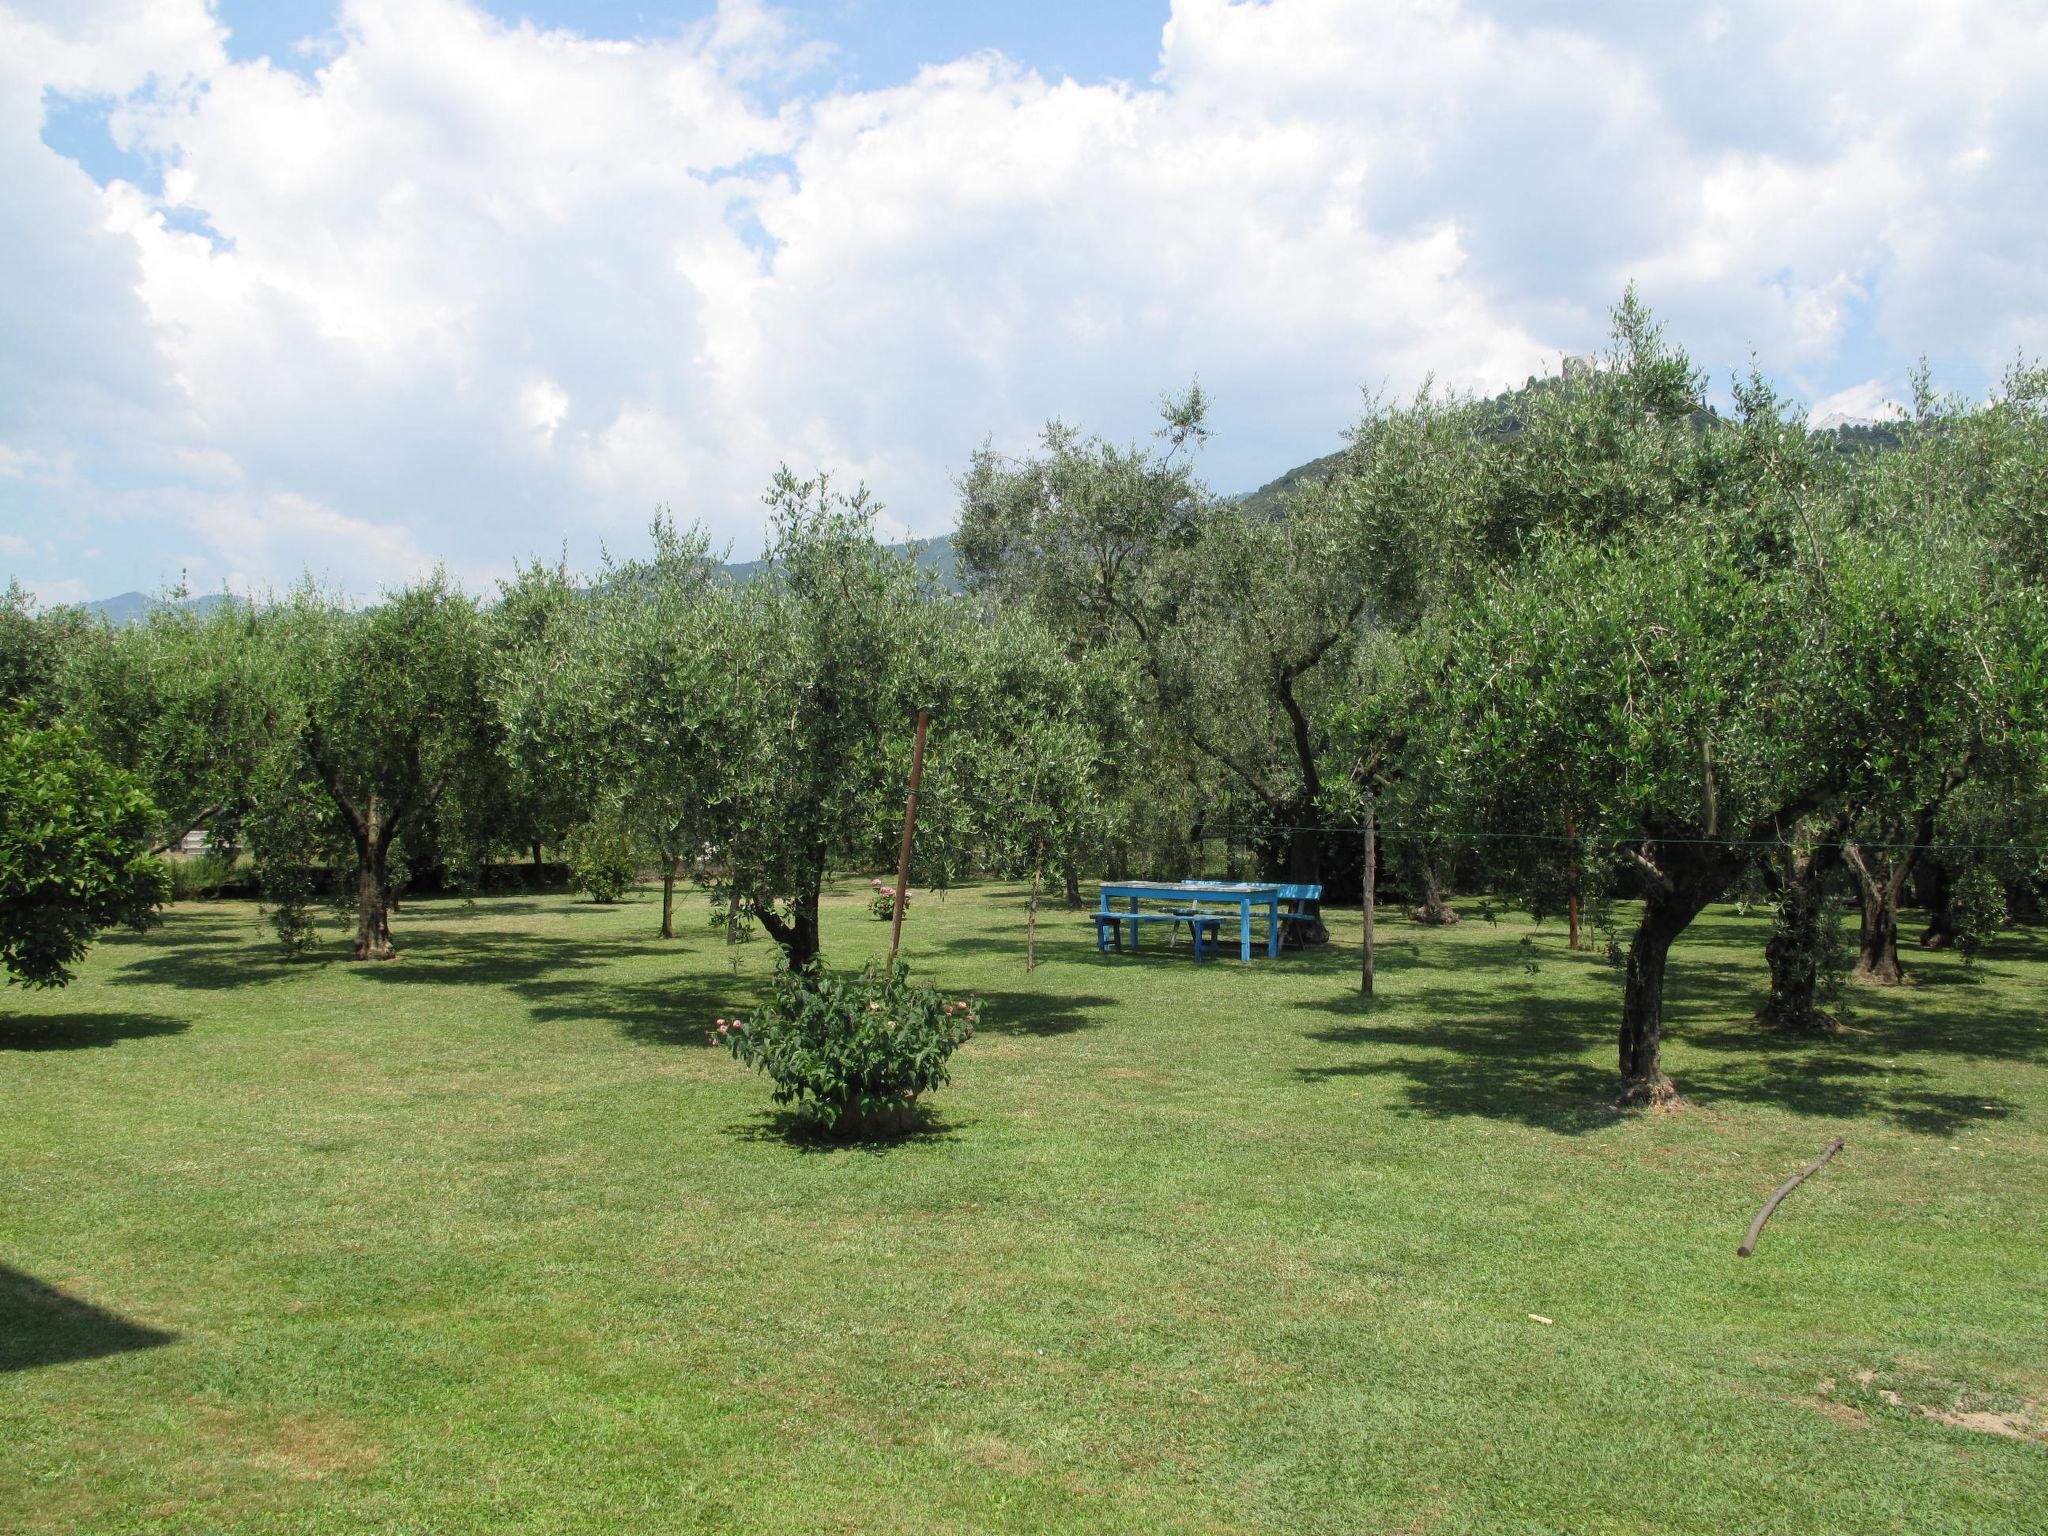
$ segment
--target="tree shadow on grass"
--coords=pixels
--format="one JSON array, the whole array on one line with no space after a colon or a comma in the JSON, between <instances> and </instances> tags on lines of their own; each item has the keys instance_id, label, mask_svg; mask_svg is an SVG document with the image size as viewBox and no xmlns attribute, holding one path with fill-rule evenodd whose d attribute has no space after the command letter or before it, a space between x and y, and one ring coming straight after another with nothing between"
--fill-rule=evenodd
<instances>
[{"instance_id":1,"label":"tree shadow on grass","mask_svg":"<svg viewBox=\"0 0 2048 1536\"><path fill-rule=\"evenodd\" d=\"M119 973L107 978L110 985L164 987L190 991L219 991L267 983L289 973L352 962L348 949L337 949L288 957L275 952L252 954L237 952L226 955L185 953L180 949L164 951L128 963Z\"/></svg>"},{"instance_id":2,"label":"tree shadow on grass","mask_svg":"<svg viewBox=\"0 0 2048 1536\"><path fill-rule=\"evenodd\" d=\"M86 1360L161 1346L176 1341L174 1334L129 1321L58 1290L6 1265L0 1265L0 1373Z\"/></svg>"},{"instance_id":3,"label":"tree shadow on grass","mask_svg":"<svg viewBox=\"0 0 2048 1536\"><path fill-rule=\"evenodd\" d=\"M778 1144L807 1155L863 1155L877 1157L917 1147L958 1141L957 1127L926 1105L919 1104L912 1128L898 1135L866 1139L837 1138L805 1121L796 1111L779 1107L758 1112L748 1122L726 1125L720 1133L741 1142Z\"/></svg>"},{"instance_id":4,"label":"tree shadow on grass","mask_svg":"<svg viewBox=\"0 0 2048 1536\"><path fill-rule=\"evenodd\" d=\"M1897 1062L1911 1051L2030 1060L2043 1053L2042 1026L2028 1009L1975 1009L1947 1016L1939 1026L1923 1018L1892 1018L1858 1033L1818 1039L1780 1036L1748 1020L1762 1000L1759 972L1686 957L1666 1001L1667 1067L1692 1101L1750 1103L1829 1120L1877 1120L1913 1133L1948 1138L1969 1126L2008 1118L2020 1106L1994 1094L1950 1090L1933 1070ZM1296 1069L1304 1080L1388 1078L1400 1080L1403 1111L1445 1117L1477 1114L1574 1135L1614 1121L1617 1082L1610 1053L1620 1013L1620 996L1565 998L1455 985L1411 972L1400 1014L1382 1017L1382 1002L1358 998L1295 1005L1357 1021L1310 1033L1314 1042L1366 1050L1365 1059Z\"/></svg>"},{"instance_id":5,"label":"tree shadow on grass","mask_svg":"<svg viewBox=\"0 0 2048 1536\"><path fill-rule=\"evenodd\" d=\"M105 1048L129 1040L182 1033L189 1028L189 1021L156 1014L96 1012L63 1014L37 1018L0 1015L0 1050L43 1051Z\"/></svg>"},{"instance_id":6,"label":"tree shadow on grass","mask_svg":"<svg viewBox=\"0 0 2048 1536\"><path fill-rule=\"evenodd\" d=\"M759 1001L754 978L685 974L625 982L578 978L533 980L517 984L511 989L527 1000L532 1018L549 1023L604 1022L613 1025L624 1038L647 1045L708 1047L717 1017L745 1016Z\"/></svg>"},{"instance_id":7,"label":"tree shadow on grass","mask_svg":"<svg viewBox=\"0 0 2048 1536\"><path fill-rule=\"evenodd\" d=\"M521 984L561 972L599 969L624 955L638 954L640 947L636 942L483 931L453 934L423 931L409 937L393 935L399 952L392 960L361 964L361 975L381 983L395 985L424 984L428 985L471 984L517 989Z\"/></svg>"},{"instance_id":8,"label":"tree shadow on grass","mask_svg":"<svg viewBox=\"0 0 2048 1536\"><path fill-rule=\"evenodd\" d=\"M1329 1065L1297 1067L1297 1076L1305 1082L1388 1078L1398 1080L1402 1112L1445 1118L1471 1116L1510 1120L1565 1135L1578 1135L1615 1121L1616 1076L1583 1058L1606 1038L1603 1007L1596 1001L1503 998L1496 992L1444 986L1425 988L1402 999L1404 1003L1420 1002L1430 1013L1426 1024L1372 1019L1383 1004L1354 996L1337 1003L1304 1001L1294 1006L1359 1020L1311 1032L1307 1038L1321 1044L1373 1052L1368 1057Z\"/></svg>"},{"instance_id":9,"label":"tree shadow on grass","mask_svg":"<svg viewBox=\"0 0 2048 1536\"><path fill-rule=\"evenodd\" d=\"M1695 1066L1685 1072L1681 1090L1701 1104L1725 1101L1765 1104L1809 1117L1829 1119L1882 1120L1909 1132L1947 1139L1969 1127L2006 1119L2018 1112L2019 1104L1994 1095L1950 1091L1926 1086L1932 1075L1923 1069L1876 1063L1857 1057L1833 1054L1828 1044L1809 1051L1764 1052L1703 1070Z\"/></svg>"},{"instance_id":10,"label":"tree shadow on grass","mask_svg":"<svg viewBox=\"0 0 2048 1536\"><path fill-rule=\"evenodd\" d=\"M1013 991L982 991L976 994L979 1004L977 1032L1001 1035L1055 1036L1098 1026L1090 1014L1096 1010L1117 1007L1116 999L1093 995L1067 995Z\"/></svg>"}]
</instances>

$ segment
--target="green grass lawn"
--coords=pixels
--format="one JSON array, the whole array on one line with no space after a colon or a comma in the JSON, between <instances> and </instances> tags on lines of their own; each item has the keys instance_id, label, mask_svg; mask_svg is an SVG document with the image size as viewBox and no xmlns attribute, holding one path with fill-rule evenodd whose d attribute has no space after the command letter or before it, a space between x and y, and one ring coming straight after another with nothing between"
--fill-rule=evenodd
<instances>
[{"instance_id":1,"label":"green grass lawn","mask_svg":"<svg viewBox=\"0 0 2048 1536\"><path fill-rule=\"evenodd\" d=\"M1355 998L1357 916L1340 913L1331 949L1247 967L1162 952L1100 958L1086 924L1052 912L1036 974L1023 973L1021 892L986 886L917 903L905 945L920 971L987 1004L926 1134L880 1150L792 1142L764 1082L704 1043L711 1018L760 997L773 950L696 928L662 943L649 899L606 910L559 897L413 903L395 921L396 963L277 962L249 905L180 906L156 934L108 940L64 994L7 994L0 1050L0 1529L120 1532L2038 1532L2048 1527L2048 1442L1943 1421L1970 1413L2039 1430L2048 1381L2048 944L2015 934L1972 970L1951 956L1914 957L1924 985L1853 997L1853 1035L1788 1045L1756 1031L1763 919L1710 915L1675 954L1667 1064L1690 1103L1670 1116L1612 1113L1617 974L1548 927L1471 919L1447 932L1383 919L1379 1001ZM1761 1200L1839 1132L1847 1149L1779 1209L1752 1260L1734 1251ZM827 957L849 964L887 940L850 886L828 915Z\"/></svg>"}]
</instances>

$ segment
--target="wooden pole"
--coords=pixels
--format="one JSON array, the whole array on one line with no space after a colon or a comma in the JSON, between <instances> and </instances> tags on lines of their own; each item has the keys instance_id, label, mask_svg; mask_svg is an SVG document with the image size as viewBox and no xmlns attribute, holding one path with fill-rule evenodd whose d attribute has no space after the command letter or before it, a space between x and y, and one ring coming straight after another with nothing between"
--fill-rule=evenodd
<instances>
[{"instance_id":1,"label":"wooden pole","mask_svg":"<svg viewBox=\"0 0 2048 1536\"><path fill-rule=\"evenodd\" d=\"M1737 1251L1739 1257L1748 1257L1753 1253L1763 1225L1779 1204L1788 1194L1829 1160L1844 1144L1844 1137L1836 1136L1824 1149L1819 1156L1799 1173L1776 1190L1752 1222L1744 1241Z\"/></svg>"},{"instance_id":2,"label":"wooden pole","mask_svg":"<svg viewBox=\"0 0 2048 1536\"><path fill-rule=\"evenodd\" d=\"M907 892L907 885L917 804L925 749L929 716L927 711L919 710L917 714L911 771L893 906L889 962L893 967L899 947Z\"/></svg>"},{"instance_id":3,"label":"wooden pole","mask_svg":"<svg viewBox=\"0 0 2048 1536\"><path fill-rule=\"evenodd\" d=\"M1569 873L1568 880L1569 947L1573 951L1578 951L1580 924L1579 873L1575 836L1575 819L1569 811L1565 817L1565 831L1568 842Z\"/></svg>"},{"instance_id":4,"label":"wooden pole","mask_svg":"<svg viewBox=\"0 0 2048 1536\"><path fill-rule=\"evenodd\" d=\"M1363 948L1361 982L1361 996L1371 996L1374 990L1375 954L1376 854L1376 813L1373 801L1368 798L1365 811L1363 882Z\"/></svg>"}]
</instances>

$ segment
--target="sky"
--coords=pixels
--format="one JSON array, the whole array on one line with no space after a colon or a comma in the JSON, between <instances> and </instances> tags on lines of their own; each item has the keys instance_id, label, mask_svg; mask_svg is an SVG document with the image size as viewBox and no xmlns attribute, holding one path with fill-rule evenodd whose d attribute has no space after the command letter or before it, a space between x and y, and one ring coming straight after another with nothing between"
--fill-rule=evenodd
<instances>
[{"instance_id":1,"label":"sky","mask_svg":"<svg viewBox=\"0 0 2048 1536\"><path fill-rule=\"evenodd\" d=\"M661 506L750 559L762 545L761 492L779 464L871 487L891 536L940 534L955 522L955 477L981 443L1024 454L1051 418L1125 442L1147 440L1161 396L1198 378L1214 403L1200 470L1219 491L1247 490L1336 446L1367 400L1436 385L1490 394L1603 345L1609 309L1629 281L1716 381L1754 362L1816 414L1882 415L1923 355L1940 386L1982 396L2015 358L2048 351L2048 0L1172 0L802 0L338 0L0 0L0 569L49 604L161 589L276 591L305 576L365 596L442 566L481 593L526 561L636 552Z\"/></svg>"}]
</instances>

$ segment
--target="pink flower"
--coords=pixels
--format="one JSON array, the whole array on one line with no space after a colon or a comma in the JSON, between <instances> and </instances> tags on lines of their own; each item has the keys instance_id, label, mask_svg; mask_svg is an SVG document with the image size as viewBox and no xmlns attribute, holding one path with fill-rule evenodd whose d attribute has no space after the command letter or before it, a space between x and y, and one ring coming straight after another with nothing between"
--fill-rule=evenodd
<instances>
[{"instance_id":1,"label":"pink flower","mask_svg":"<svg viewBox=\"0 0 2048 1536\"><path fill-rule=\"evenodd\" d=\"M721 1028L725 1027L727 1020L720 1018L714 1022Z\"/></svg>"},{"instance_id":2,"label":"pink flower","mask_svg":"<svg viewBox=\"0 0 2048 1536\"><path fill-rule=\"evenodd\" d=\"M720 1021L717 1027L719 1033L729 1033L729 1027L724 1021Z\"/></svg>"}]
</instances>

